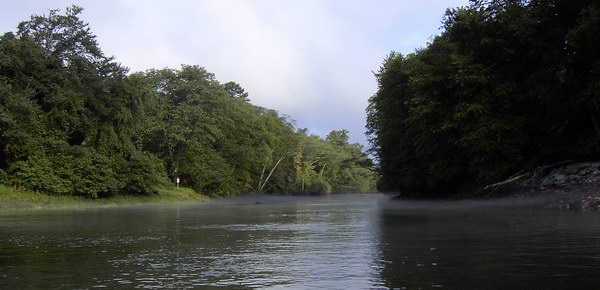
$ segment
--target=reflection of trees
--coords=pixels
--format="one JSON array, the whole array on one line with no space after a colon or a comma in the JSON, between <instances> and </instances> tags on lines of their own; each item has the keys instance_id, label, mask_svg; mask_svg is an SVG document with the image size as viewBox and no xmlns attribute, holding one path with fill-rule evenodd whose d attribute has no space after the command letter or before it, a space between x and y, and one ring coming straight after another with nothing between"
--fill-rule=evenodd
<instances>
[{"instance_id":1,"label":"reflection of trees","mask_svg":"<svg viewBox=\"0 0 600 290\"><path fill-rule=\"evenodd\" d=\"M393 212L389 211L382 213L382 223L381 240L383 258L386 262L381 274L385 285L392 288L427 289L442 286L447 289L592 289L599 279L594 275L590 275L598 266L598 251L586 246L598 242L597 236L592 240L587 238L589 233L596 231L597 226L590 227L581 216L558 216L554 213L537 215L544 212L519 211L493 210L467 210L413 209Z\"/></svg>"},{"instance_id":2,"label":"reflection of trees","mask_svg":"<svg viewBox=\"0 0 600 290\"><path fill-rule=\"evenodd\" d=\"M423 285L428 285L432 275L432 263L434 263L430 248L435 247L430 244L431 241L421 241L422 236L420 231L429 230L421 225L426 225L429 221L426 216L418 216L402 215L386 211L382 211L381 217L382 228L381 232L382 258L385 262L381 274L386 286L392 288L407 287L411 289L419 287Z\"/></svg>"}]
</instances>

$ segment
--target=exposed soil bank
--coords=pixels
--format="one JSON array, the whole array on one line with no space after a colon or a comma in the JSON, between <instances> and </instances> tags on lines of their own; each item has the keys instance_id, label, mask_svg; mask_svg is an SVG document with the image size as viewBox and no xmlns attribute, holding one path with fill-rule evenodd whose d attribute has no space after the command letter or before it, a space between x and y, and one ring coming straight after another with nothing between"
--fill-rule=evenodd
<instances>
[{"instance_id":1,"label":"exposed soil bank","mask_svg":"<svg viewBox=\"0 0 600 290\"><path fill-rule=\"evenodd\" d=\"M548 208L571 209L600 210L600 162L581 162L577 163L569 162L562 162L556 164L539 167L534 170L520 173L504 181L488 186L472 195L466 197L471 198L482 198L486 199L493 198L510 197L535 200L539 200L538 205Z\"/></svg>"}]
</instances>

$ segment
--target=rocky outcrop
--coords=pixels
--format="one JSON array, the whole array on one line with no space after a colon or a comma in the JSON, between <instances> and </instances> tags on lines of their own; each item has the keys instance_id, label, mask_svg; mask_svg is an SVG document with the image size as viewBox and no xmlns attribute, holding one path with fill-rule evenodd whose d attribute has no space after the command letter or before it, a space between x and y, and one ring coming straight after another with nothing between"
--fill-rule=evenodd
<instances>
[{"instance_id":1,"label":"rocky outcrop","mask_svg":"<svg viewBox=\"0 0 600 290\"><path fill-rule=\"evenodd\" d=\"M581 162L577 163L569 162L562 162L556 164L539 167L534 170L520 173L504 181L490 185L475 194L479 197L489 198L504 197L530 197L534 195L543 195L556 197L543 205L549 208L574 209L600 209L600 162Z\"/></svg>"}]
</instances>

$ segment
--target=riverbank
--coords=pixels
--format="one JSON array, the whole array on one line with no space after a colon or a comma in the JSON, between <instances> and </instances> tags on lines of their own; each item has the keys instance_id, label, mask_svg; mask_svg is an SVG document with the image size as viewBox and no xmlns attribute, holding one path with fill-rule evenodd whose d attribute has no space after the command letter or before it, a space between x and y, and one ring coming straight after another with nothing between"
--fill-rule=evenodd
<instances>
[{"instance_id":1,"label":"riverbank","mask_svg":"<svg viewBox=\"0 0 600 290\"><path fill-rule=\"evenodd\" d=\"M520 173L501 182L487 186L470 197L489 199L505 197L536 201L537 205L547 208L560 209L569 209L600 210L600 162L571 162L567 161L550 165L542 166L530 171Z\"/></svg>"},{"instance_id":2,"label":"riverbank","mask_svg":"<svg viewBox=\"0 0 600 290\"><path fill-rule=\"evenodd\" d=\"M479 190L464 192L444 200L451 202L465 202L465 204L479 204L483 206L499 206L540 208L570 210L587 210L600 211L600 162L578 162L567 161L554 164L542 166L529 171L523 171L503 181L489 185ZM402 195L392 196L392 200L405 200Z\"/></svg>"},{"instance_id":3,"label":"riverbank","mask_svg":"<svg viewBox=\"0 0 600 290\"><path fill-rule=\"evenodd\" d=\"M191 203L207 201L209 197L199 194L188 188L182 188L168 187L159 189L157 194L146 196L133 195L96 199L92 199L74 196L53 196L25 190L21 190L6 186L0 184L0 211L21 210L54 209L111 207L147 204Z\"/></svg>"}]
</instances>

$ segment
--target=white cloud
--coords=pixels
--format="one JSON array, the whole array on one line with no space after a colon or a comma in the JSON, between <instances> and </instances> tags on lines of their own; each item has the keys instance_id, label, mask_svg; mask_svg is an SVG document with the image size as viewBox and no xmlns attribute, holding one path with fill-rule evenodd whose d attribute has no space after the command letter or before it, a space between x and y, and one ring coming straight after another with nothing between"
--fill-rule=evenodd
<instances>
[{"instance_id":1,"label":"white cloud","mask_svg":"<svg viewBox=\"0 0 600 290\"><path fill-rule=\"evenodd\" d=\"M89 23L106 54L116 56L117 60L135 71L166 67L177 68L182 64L197 64L216 74L217 79L223 82L232 80L241 84L249 93L253 103L278 110L298 120L298 127L308 127L312 132L323 135L334 129L350 129L352 141L364 142L365 107L368 99L377 89L372 72L378 69L384 57L392 50L408 53L426 44L430 35L437 33L445 8L467 4L467 0L442 1L434 0L375 0L190 0L154 1L23 0L12 2L0 15L0 27L6 31L13 30L18 23L14 16L46 13L49 8L65 8L73 2L85 8L83 19Z\"/></svg>"}]
</instances>

